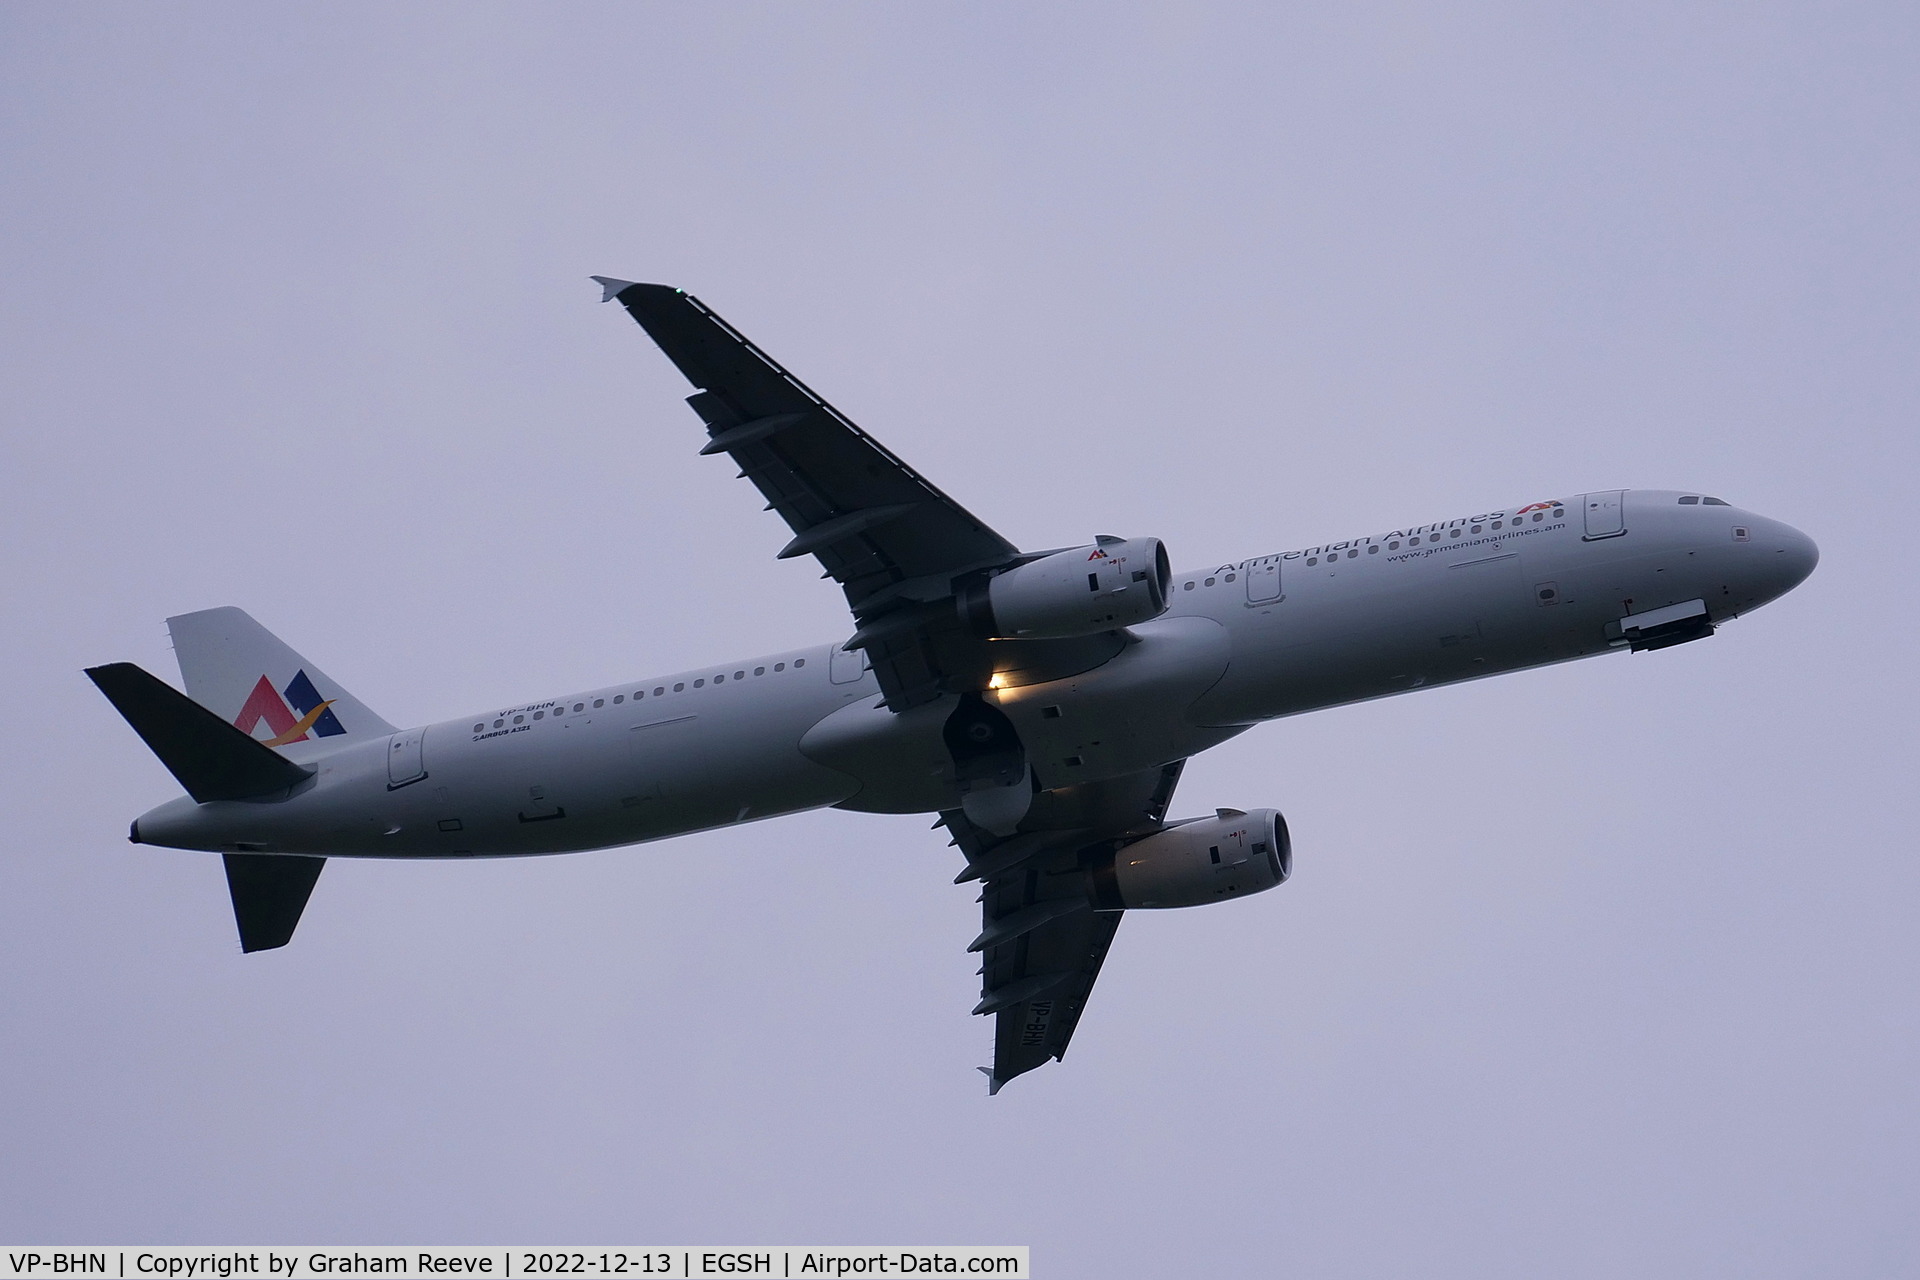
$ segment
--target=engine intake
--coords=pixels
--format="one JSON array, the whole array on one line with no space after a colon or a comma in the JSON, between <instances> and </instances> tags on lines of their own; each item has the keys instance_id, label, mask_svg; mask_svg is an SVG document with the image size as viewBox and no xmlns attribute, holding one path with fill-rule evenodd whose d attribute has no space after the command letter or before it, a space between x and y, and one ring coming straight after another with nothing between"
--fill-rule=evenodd
<instances>
[{"instance_id":1,"label":"engine intake","mask_svg":"<svg viewBox=\"0 0 1920 1280\"><path fill-rule=\"evenodd\" d=\"M1000 574L968 590L961 599L961 614L975 633L984 638L1015 639L1058 639L1091 635L1148 621L1166 612L1171 574L1166 550L1159 539L1099 537L1094 544L1053 553Z\"/></svg>"},{"instance_id":2,"label":"engine intake","mask_svg":"<svg viewBox=\"0 0 1920 1280\"><path fill-rule=\"evenodd\" d=\"M1176 908L1202 905L1263 891L1283 883L1291 873L1291 840L1283 816L1275 809L1247 811L1220 808L1214 817L1186 820L1102 856L1091 868L1091 892L1096 908L1103 910Z\"/></svg>"}]
</instances>

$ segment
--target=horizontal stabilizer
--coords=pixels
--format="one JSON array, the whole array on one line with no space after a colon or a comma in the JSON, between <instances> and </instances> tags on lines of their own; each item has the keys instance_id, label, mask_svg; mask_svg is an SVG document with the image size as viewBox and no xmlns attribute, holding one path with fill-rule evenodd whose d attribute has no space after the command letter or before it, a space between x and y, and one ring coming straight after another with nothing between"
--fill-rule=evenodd
<instances>
[{"instance_id":1,"label":"horizontal stabilizer","mask_svg":"<svg viewBox=\"0 0 1920 1280\"><path fill-rule=\"evenodd\" d=\"M313 775L314 770L290 761L133 663L114 663L85 670L88 675L196 802L246 799L284 792Z\"/></svg>"},{"instance_id":2,"label":"horizontal stabilizer","mask_svg":"<svg viewBox=\"0 0 1920 1280\"><path fill-rule=\"evenodd\" d=\"M223 854L223 860L243 953L284 947L289 942L324 864L324 857L259 854Z\"/></svg>"}]
</instances>

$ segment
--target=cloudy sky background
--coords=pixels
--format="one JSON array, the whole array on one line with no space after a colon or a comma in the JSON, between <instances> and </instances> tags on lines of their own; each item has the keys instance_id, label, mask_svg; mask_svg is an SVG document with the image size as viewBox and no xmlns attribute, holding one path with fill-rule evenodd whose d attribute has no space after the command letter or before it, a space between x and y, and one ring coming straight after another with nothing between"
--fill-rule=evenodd
<instances>
[{"instance_id":1,"label":"cloudy sky background","mask_svg":"<svg viewBox=\"0 0 1920 1280\"><path fill-rule=\"evenodd\" d=\"M1920 16L1911 5L1319 5L307 6L11 4L0 10L0 681L9 836L0 866L0 1237L12 1242L1027 1243L1038 1275L1854 1276L1899 1271L1920 1247L1914 533ZM989 1026L970 1017L977 908L925 821L826 812L630 850L461 865L336 862L287 950L240 956L216 858L127 845L125 823L176 787L79 672L121 658L175 679L164 616L238 603L398 724L844 635L844 605L805 563L772 560L787 533L700 443L679 376L584 277L595 272L687 286L984 519L1024 546L1153 533L1190 566L1595 488L1697 487L1808 530L1825 558L1805 587L1707 643L1424 693L1264 727L1192 764L1175 810L1277 804L1294 827L1296 878L1276 893L1208 910L1128 918L1067 1061L984 1097Z\"/></svg>"}]
</instances>

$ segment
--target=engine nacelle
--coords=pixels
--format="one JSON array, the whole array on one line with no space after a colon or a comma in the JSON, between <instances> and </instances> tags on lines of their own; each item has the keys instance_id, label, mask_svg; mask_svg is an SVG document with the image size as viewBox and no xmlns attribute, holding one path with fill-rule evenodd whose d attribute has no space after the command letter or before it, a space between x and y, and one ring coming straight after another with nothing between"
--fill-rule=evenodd
<instances>
[{"instance_id":1,"label":"engine nacelle","mask_svg":"<svg viewBox=\"0 0 1920 1280\"><path fill-rule=\"evenodd\" d=\"M1221 808L1213 818L1189 819L1105 855L1091 869L1094 904L1104 910L1189 907L1239 897L1273 888L1288 879L1292 868L1289 830L1278 810L1262 809L1247 812Z\"/></svg>"},{"instance_id":2,"label":"engine nacelle","mask_svg":"<svg viewBox=\"0 0 1920 1280\"><path fill-rule=\"evenodd\" d=\"M988 638L1017 639L1068 638L1095 634L1148 621L1167 611L1170 568L1164 545L1156 538L1121 539L1101 535L1093 545L1057 552L1000 574L968 592L961 602L962 614L976 634Z\"/></svg>"}]
</instances>

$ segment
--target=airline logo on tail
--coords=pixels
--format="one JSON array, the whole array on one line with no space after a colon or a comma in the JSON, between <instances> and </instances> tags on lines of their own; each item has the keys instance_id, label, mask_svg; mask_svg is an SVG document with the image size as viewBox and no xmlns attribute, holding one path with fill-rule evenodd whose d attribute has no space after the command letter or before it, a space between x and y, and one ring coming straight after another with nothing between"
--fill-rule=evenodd
<instances>
[{"instance_id":1,"label":"airline logo on tail","mask_svg":"<svg viewBox=\"0 0 1920 1280\"><path fill-rule=\"evenodd\" d=\"M343 735L346 731L330 708L333 700L323 700L304 670L299 670L283 692L276 690L263 673L233 724L251 737L263 720L271 736L265 739L265 745L277 747L309 739L309 734L321 737Z\"/></svg>"}]
</instances>

